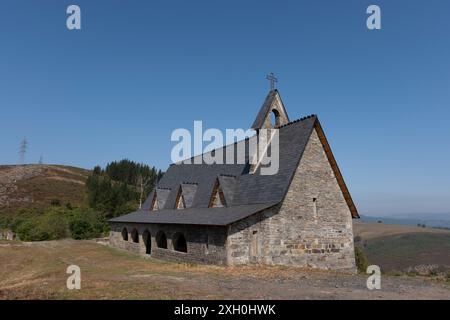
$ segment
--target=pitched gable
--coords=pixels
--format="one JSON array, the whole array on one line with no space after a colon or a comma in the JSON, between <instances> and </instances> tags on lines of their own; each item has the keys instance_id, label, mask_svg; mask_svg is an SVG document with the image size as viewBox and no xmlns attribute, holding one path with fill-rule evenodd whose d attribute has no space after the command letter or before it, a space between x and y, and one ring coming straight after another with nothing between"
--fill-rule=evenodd
<instances>
[{"instance_id":1,"label":"pitched gable","mask_svg":"<svg viewBox=\"0 0 450 320\"><path fill-rule=\"evenodd\" d=\"M351 229L351 220L353 215L342 190L319 136L318 130L314 129L311 135L282 204L278 214L289 216L293 221L284 227L288 232L290 227L293 235L299 229L305 228L304 235L313 237L322 227L326 234L330 225L336 226L336 230ZM295 225L296 218L301 218L301 227Z\"/></svg>"},{"instance_id":2,"label":"pitched gable","mask_svg":"<svg viewBox=\"0 0 450 320\"><path fill-rule=\"evenodd\" d=\"M238 183L238 179L236 176L228 175L221 175L218 177L218 181L220 185L221 190L222 190L225 201L225 203L229 206L233 205L236 188L236 187Z\"/></svg>"},{"instance_id":3,"label":"pitched gable","mask_svg":"<svg viewBox=\"0 0 450 320\"><path fill-rule=\"evenodd\" d=\"M322 145L328 160L331 166L340 188L346 202L349 208L353 218L358 218L360 217L349 191L342 175L333 154L320 123L318 119L317 119L314 126L317 133L319 139Z\"/></svg>"},{"instance_id":4,"label":"pitched gable","mask_svg":"<svg viewBox=\"0 0 450 320\"><path fill-rule=\"evenodd\" d=\"M215 188L213 191L212 197L211 198L211 202L209 207L214 208L225 207L227 206L225 198L223 192L220 188Z\"/></svg>"},{"instance_id":5,"label":"pitched gable","mask_svg":"<svg viewBox=\"0 0 450 320\"><path fill-rule=\"evenodd\" d=\"M197 184L193 183L183 183L181 186L182 194L185 206L187 208L191 207L194 201L197 189Z\"/></svg>"},{"instance_id":6,"label":"pitched gable","mask_svg":"<svg viewBox=\"0 0 450 320\"><path fill-rule=\"evenodd\" d=\"M251 128L256 130L260 129L264 129L281 126L290 122L286 111L283 103L279 94L278 90L274 90L270 91L261 107L259 112ZM270 117L272 113L276 116L276 120L274 124L271 123L271 119Z\"/></svg>"},{"instance_id":7,"label":"pitched gable","mask_svg":"<svg viewBox=\"0 0 450 320\"><path fill-rule=\"evenodd\" d=\"M166 203L169 194L171 190L167 188L157 188L150 194L149 198L153 199L152 200L149 209L153 211L155 210L159 210L163 209ZM147 208L144 203L143 209Z\"/></svg>"},{"instance_id":8,"label":"pitched gable","mask_svg":"<svg viewBox=\"0 0 450 320\"><path fill-rule=\"evenodd\" d=\"M197 189L197 184L195 183L182 183L178 189L178 193L176 198L175 207L177 209L183 209L192 207Z\"/></svg>"},{"instance_id":9,"label":"pitched gable","mask_svg":"<svg viewBox=\"0 0 450 320\"><path fill-rule=\"evenodd\" d=\"M212 192L210 201L208 207L212 208L230 206L232 205L233 196L236 178L232 176L225 176L221 175L217 178Z\"/></svg>"}]
</instances>

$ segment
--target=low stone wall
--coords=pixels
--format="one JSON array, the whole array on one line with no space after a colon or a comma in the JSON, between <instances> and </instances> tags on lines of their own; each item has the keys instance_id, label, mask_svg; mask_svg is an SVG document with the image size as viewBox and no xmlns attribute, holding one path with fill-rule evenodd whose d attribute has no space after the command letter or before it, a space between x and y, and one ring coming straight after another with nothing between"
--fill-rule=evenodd
<instances>
[{"instance_id":1,"label":"low stone wall","mask_svg":"<svg viewBox=\"0 0 450 320\"><path fill-rule=\"evenodd\" d=\"M226 228L186 225L174 225L142 224L112 223L109 242L112 246L144 256L150 256L157 259L179 262L186 262L206 264L226 264ZM182 233L186 239L187 252L174 251L173 239L176 233ZM159 231L165 233L167 241L167 249L162 248L158 248L156 237ZM144 240L143 235L146 231L150 234L150 245L151 251L148 255L148 247ZM131 233L133 229L137 230L139 236L138 243L133 242ZM122 231L125 227L128 234L128 241L123 240Z\"/></svg>"},{"instance_id":2,"label":"low stone wall","mask_svg":"<svg viewBox=\"0 0 450 320\"><path fill-rule=\"evenodd\" d=\"M11 240L9 241L15 240L19 240L18 236L13 232L10 230L0 230L0 239Z\"/></svg>"}]
</instances>

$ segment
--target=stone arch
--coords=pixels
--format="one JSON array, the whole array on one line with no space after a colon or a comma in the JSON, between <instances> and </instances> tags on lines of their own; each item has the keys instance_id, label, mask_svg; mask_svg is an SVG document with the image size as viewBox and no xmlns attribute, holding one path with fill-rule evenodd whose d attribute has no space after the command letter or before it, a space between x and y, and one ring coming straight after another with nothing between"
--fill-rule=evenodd
<instances>
[{"instance_id":1,"label":"stone arch","mask_svg":"<svg viewBox=\"0 0 450 320\"><path fill-rule=\"evenodd\" d=\"M146 250L146 254L151 254L151 234L147 228L143 233L142 235L143 241L145 245Z\"/></svg>"},{"instance_id":2,"label":"stone arch","mask_svg":"<svg viewBox=\"0 0 450 320\"><path fill-rule=\"evenodd\" d=\"M125 241L128 241L128 233L127 228L124 227L122 230L121 235L122 235L122 239Z\"/></svg>"},{"instance_id":3,"label":"stone arch","mask_svg":"<svg viewBox=\"0 0 450 320\"><path fill-rule=\"evenodd\" d=\"M139 234L136 228L134 228L131 233L131 238L134 243L139 243Z\"/></svg>"},{"instance_id":4,"label":"stone arch","mask_svg":"<svg viewBox=\"0 0 450 320\"><path fill-rule=\"evenodd\" d=\"M159 230L156 236L156 241L158 248L167 249L167 238L164 232Z\"/></svg>"},{"instance_id":5,"label":"stone arch","mask_svg":"<svg viewBox=\"0 0 450 320\"><path fill-rule=\"evenodd\" d=\"M182 233L178 232L176 233L175 233L172 240L173 240L173 246L175 251L183 252L187 252L187 242L185 237Z\"/></svg>"},{"instance_id":6,"label":"stone arch","mask_svg":"<svg viewBox=\"0 0 450 320\"><path fill-rule=\"evenodd\" d=\"M276 109L274 109L276 108L272 109L269 116L270 116L270 121L271 127L276 128L274 127L279 127L281 124L280 116L280 112Z\"/></svg>"}]
</instances>

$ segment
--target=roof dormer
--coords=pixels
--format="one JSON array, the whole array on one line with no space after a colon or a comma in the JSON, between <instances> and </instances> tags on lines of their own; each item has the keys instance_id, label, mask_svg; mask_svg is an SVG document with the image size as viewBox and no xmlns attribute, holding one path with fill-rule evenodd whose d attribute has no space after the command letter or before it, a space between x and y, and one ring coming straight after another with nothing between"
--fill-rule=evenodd
<instances>
[{"instance_id":1,"label":"roof dormer","mask_svg":"<svg viewBox=\"0 0 450 320\"><path fill-rule=\"evenodd\" d=\"M233 201L236 184L236 177L229 175L219 175L217 178L213 188L209 204L209 207L220 207L231 206Z\"/></svg>"},{"instance_id":2,"label":"roof dormer","mask_svg":"<svg viewBox=\"0 0 450 320\"><path fill-rule=\"evenodd\" d=\"M185 182L180 185L176 199L175 206L176 209L182 209L191 207L194 201L194 198L197 190L198 184L194 183Z\"/></svg>"},{"instance_id":3,"label":"roof dormer","mask_svg":"<svg viewBox=\"0 0 450 320\"><path fill-rule=\"evenodd\" d=\"M157 188L155 189L150 209L151 211L163 209L171 190L170 188Z\"/></svg>"}]
</instances>

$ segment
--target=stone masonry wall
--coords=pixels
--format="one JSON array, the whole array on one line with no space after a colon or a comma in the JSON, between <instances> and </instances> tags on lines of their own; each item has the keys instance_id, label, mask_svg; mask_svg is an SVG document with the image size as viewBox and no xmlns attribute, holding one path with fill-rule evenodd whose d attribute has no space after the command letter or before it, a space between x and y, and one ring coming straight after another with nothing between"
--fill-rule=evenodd
<instances>
[{"instance_id":1,"label":"stone masonry wall","mask_svg":"<svg viewBox=\"0 0 450 320\"><path fill-rule=\"evenodd\" d=\"M188 225L169 225L147 224L111 223L110 241L110 245L145 256L150 256L154 258L179 262L186 262L210 264L226 264L226 251L225 247L226 239L226 228ZM173 247L173 238L176 232L182 233L186 239L187 245L187 253L175 251ZM158 231L163 231L167 239L167 249L157 248L156 237ZM151 237L151 254L146 254L146 244L144 243L143 234L147 229L150 233ZM132 239L131 232L135 227L139 235L139 243L134 243ZM126 228L128 232L128 241L123 240L122 235L123 228Z\"/></svg>"},{"instance_id":2,"label":"stone masonry wall","mask_svg":"<svg viewBox=\"0 0 450 320\"><path fill-rule=\"evenodd\" d=\"M231 225L228 232L227 252L228 264L236 264L257 263L279 265L288 265L326 269L356 271L353 240L352 220L350 211L344 198L316 131L314 130L304 152L299 166L283 202L279 205Z\"/></svg>"}]
</instances>

